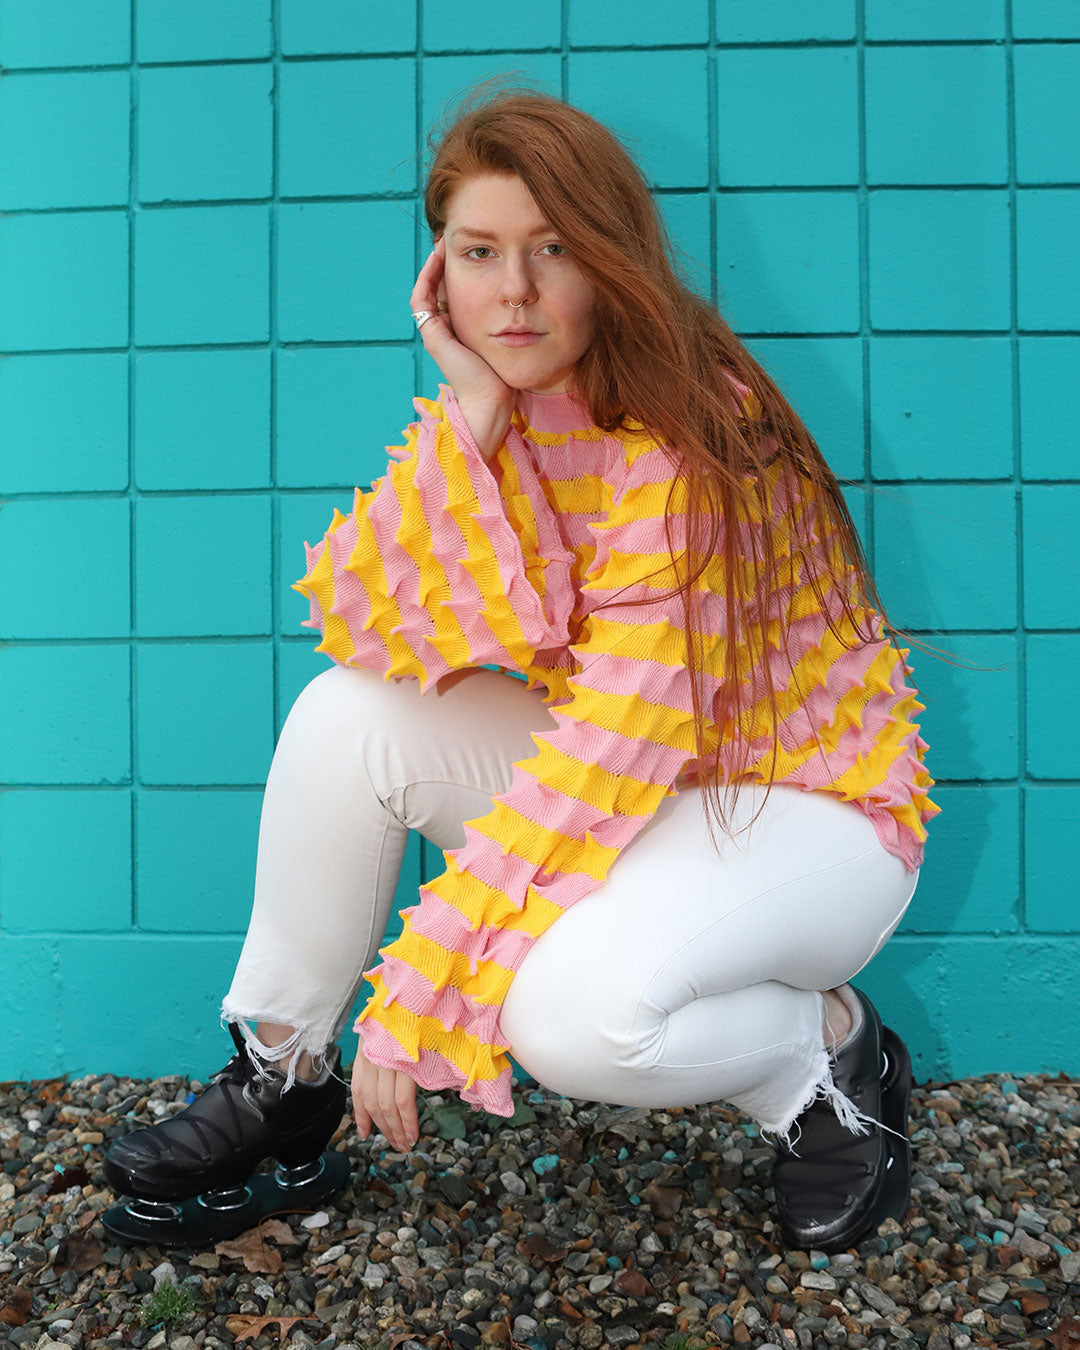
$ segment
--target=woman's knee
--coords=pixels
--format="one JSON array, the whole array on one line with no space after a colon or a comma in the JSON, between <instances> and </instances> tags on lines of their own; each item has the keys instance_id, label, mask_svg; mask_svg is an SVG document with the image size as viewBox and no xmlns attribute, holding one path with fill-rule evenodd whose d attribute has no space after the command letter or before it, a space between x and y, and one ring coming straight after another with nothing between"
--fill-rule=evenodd
<instances>
[{"instance_id":1,"label":"woman's knee","mask_svg":"<svg viewBox=\"0 0 1080 1350\"><path fill-rule=\"evenodd\" d=\"M610 1079L612 1073L624 1074L647 1065L656 1052L656 1036L634 1034L633 1006L622 1006L618 997L598 998L595 977L574 978L561 962L552 970L540 956L540 947L533 947L512 982L500 1013L500 1031L515 1060L549 1090L587 1099L594 1098L589 1086Z\"/></svg>"}]
</instances>

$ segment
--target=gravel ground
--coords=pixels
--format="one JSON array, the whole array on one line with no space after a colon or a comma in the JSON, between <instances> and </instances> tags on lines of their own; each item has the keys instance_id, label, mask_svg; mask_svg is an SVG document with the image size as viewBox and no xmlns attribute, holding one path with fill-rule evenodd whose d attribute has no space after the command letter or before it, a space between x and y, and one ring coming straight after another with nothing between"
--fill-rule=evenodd
<instances>
[{"instance_id":1,"label":"gravel ground","mask_svg":"<svg viewBox=\"0 0 1080 1350\"><path fill-rule=\"evenodd\" d=\"M841 1255L786 1249L772 1215L771 1168L775 1153L746 1115L722 1104L666 1111L610 1108L519 1085L513 1122L471 1111L454 1095L417 1092L422 1137L405 1157L378 1135L359 1141L349 1114L329 1145L351 1161L351 1186L324 1210L265 1221L240 1238L207 1250L117 1245L98 1219L116 1201L99 1168L112 1139L179 1111L204 1085L175 1076L152 1080L105 1077L0 1083L0 1347L271 1347L279 1344L381 1350L452 1350L480 1346L558 1350L657 1344L662 1350L727 1345L893 1347L1080 1346L1079 1084L1061 1075L916 1083L912 1090L913 1196L908 1213Z\"/></svg>"}]
</instances>

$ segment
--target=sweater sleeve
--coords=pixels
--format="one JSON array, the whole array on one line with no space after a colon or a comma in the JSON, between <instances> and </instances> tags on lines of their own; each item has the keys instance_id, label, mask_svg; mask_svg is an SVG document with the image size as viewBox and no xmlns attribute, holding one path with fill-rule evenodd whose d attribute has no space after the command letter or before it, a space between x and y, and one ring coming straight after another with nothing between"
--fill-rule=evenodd
<instances>
[{"instance_id":1,"label":"sweater sleeve","mask_svg":"<svg viewBox=\"0 0 1080 1350\"><path fill-rule=\"evenodd\" d=\"M382 962L366 973L375 991L355 1024L369 1062L408 1073L424 1089L456 1088L464 1100L498 1115L513 1115L507 1042L499 1030L499 1013L515 973L531 946L567 908L602 885L612 866L666 797L675 795L674 781L695 752L694 721L682 636L645 601L672 588L671 557L664 539L663 516L671 470L660 448L647 441L641 448L631 443L613 473L607 517L590 525L597 547L582 588L588 609L619 595L617 604L585 616L575 643L567 697L548 706L557 729L532 735L538 753L513 764L511 787L494 797L492 811L465 823L466 843L443 853L447 870L420 889L419 903L403 911L404 933L380 952Z\"/></svg>"},{"instance_id":2,"label":"sweater sleeve","mask_svg":"<svg viewBox=\"0 0 1080 1350\"><path fill-rule=\"evenodd\" d=\"M292 587L310 599L310 617L302 622L323 634L317 649L339 664L378 670L385 678L416 677L424 694L446 672L494 664L524 673L537 650L566 647L573 596L569 577L572 555L562 544L558 525L517 428L512 426L496 457L517 472L508 477L520 490L504 498L492 468L480 453L451 387L440 384L441 400L413 399L420 419L407 427L405 446L388 448L393 462L367 493L356 488L352 513L345 517L336 509L324 538L313 547L305 542L307 573Z\"/></svg>"}]
</instances>

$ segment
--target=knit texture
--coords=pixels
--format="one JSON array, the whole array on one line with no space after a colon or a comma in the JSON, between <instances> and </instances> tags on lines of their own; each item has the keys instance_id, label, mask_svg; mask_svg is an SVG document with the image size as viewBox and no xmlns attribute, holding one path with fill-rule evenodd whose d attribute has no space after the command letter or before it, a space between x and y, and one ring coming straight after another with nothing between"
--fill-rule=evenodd
<instances>
[{"instance_id":1,"label":"knit texture","mask_svg":"<svg viewBox=\"0 0 1080 1350\"><path fill-rule=\"evenodd\" d=\"M640 427L604 433L573 394L520 395L506 439L485 463L450 386L441 384L438 402L418 397L404 447L387 447L393 462L345 517L337 509L322 541L306 549L307 573L293 587L310 599L309 625L324 635L317 649L338 663L417 680L424 695L449 671L492 665L527 676L529 689L541 686L556 729L532 735L538 753L513 764L511 787L494 797L491 812L464 823L466 843L443 853L447 870L419 889L419 903L402 911L404 930L366 974L375 991L355 1024L368 1062L408 1073L425 1090L455 1088L474 1109L511 1117L510 1066L498 1018L513 977L532 945L567 908L602 885L613 863L669 796L690 785L697 760L681 598L645 603L678 585L662 523L670 490L672 544L685 549L686 491L673 456ZM765 617L756 630L736 635L744 679L756 666L762 635L775 636L783 602L790 626L788 664L774 641L770 653L780 721L774 782L831 792L869 816L884 847L914 870L922 861L926 822L937 813L914 712L924 708L904 676L912 672L886 639L845 651L788 546L807 501L792 470L779 457L767 470L781 589L748 611ZM763 694L738 725L706 723L706 763L729 781L738 735L751 739L750 780L769 782L775 725ZM700 579L706 707L716 707L727 639L722 561L717 557ZM755 596L749 520L742 525L741 595ZM757 415L753 393L729 375L741 415ZM827 586L825 596L836 629L850 628ZM822 545L821 564L839 557L832 538ZM878 636L881 617L855 607Z\"/></svg>"}]
</instances>

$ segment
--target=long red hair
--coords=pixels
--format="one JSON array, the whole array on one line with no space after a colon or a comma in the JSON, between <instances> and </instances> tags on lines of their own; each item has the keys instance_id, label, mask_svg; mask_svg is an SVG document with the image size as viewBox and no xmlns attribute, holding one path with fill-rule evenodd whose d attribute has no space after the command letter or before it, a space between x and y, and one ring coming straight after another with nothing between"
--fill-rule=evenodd
<instances>
[{"instance_id":1,"label":"long red hair","mask_svg":"<svg viewBox=\"0 0 1080 1350\"><path fill-rule=\"evenodd\" d=\"M697 556L698 568L664 598L681 595L688 639L686 655L696 730L699 789L730 833L716 773L709 771L699 641L697 580L721 548L728 634L741 634L742 642L725 643L724 709L707 711L715 727L746 726L746 711L763 696L769 699L773 729L779 724L768 641L758 635L735 567L742 551L740 522L760 522L761 548L753 550L754 593L770 597L779 585L765 470L780 457L798 474L810 503L802 518L820 540L829 540L832 572L850 628L837 633L819 583L821 551L811 535L789 540L791 557L816 563L800 567L837 638L857 646L881 640L881 632L860 629L860 620L880 618L893 643L905 633L889 624L840 487L809 431L778 388L713 306L690 290L675 272L670 241L642 173L614 134L588 114L545 93L517 85L493 90L492 79L473 87L428 135L431 161L424 198L427 223L436 239L445 229L450 199L463 180L488 173L519 176L595 291L595 338L574 372L575 391L605 431L642 429L666 448L678 447L684 484L687 552L672 547L668 496L664 527L677 580L679 556ZM750 738L745 736L743 759L730 774L731 809L749 764ZM760 662L762 688L747 689L739 667L747 665L747 642L753 646L750 667ZM741 409L722 367L750 390ZM776 769L776 736L766 798ZM702 538L706 515L712 520L708 540ZM778 636L787 655L787 624Z\"/></svg>"}]
</instances>

